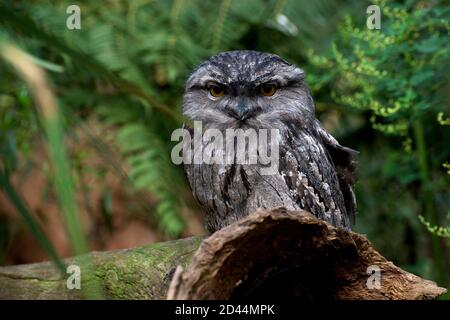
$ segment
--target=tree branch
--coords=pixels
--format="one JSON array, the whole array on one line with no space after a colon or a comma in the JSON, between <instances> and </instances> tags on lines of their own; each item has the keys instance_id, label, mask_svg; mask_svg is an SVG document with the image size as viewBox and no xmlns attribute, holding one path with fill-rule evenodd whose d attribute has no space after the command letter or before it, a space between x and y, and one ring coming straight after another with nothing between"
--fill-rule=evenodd
<instances>
[{"instance_id":1,"label":"tree branch","mask_svg":"<svg viewBox=\"0 0 450 320\"><path fill-rule=\"evenodd\" d=\"M231 299L260 298L325 300L348 299L432 299L446 292L445 288L438 287L434 282L426 280L400 269L380 255L363 235L336 228L304 211L290 211L281 208L270 210L260 210L204 239L196 237L149 245L139 248L110 252L92 252L93 269L81 270L81 288L89 289L95 280L100 281L104 297L110 299L209 299ZM82 296L79 290L67 290L66 281L50 263L33 264L0 268L0 299L78 299ZM74 258L68 260L68 265L80 260Z\"/></svg>"}]
</instances>

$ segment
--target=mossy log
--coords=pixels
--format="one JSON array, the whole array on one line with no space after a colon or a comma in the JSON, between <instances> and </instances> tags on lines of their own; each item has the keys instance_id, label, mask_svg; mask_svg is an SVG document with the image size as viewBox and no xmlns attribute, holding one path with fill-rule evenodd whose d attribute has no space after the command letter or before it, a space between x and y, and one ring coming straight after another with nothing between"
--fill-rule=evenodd
<instances>
[{"instance_id":1,"label":"mossy log","mask_svg":"<svg viewBox=\"0 0 450 320\"><path fill-rule=\"evenodd\" d=\"M191 260L202 240L202 237L191 237L183 239L146 245L142 247L106 252L93 252L89 254L89 260L77 258L66 259L65 264L70 265L84 265L89 267L80 267L81 271L80 275L81 283L80 289L67 289L67 279L54 266L51 262L47 262L23 265L0 267L0 299L80 299L84 297L102 297L108 299L165 299L171 277L177 265L187 265ZM98 283L102 289L100 294L88 294L97 288Z\"/></svg>"},{"instance_id":2,"label":"mossy log","mask_svg":"<svg viewBox=\"0 0 450 320\"><path fill-rule=\"evenodd\" d=\"M113 299L214 299L240 299L265 297L318 300L353 299L433 299L447 291L443 288L438 287L434 282L422 279L397 267L378 253L364 236L332 226L317 219L305 211L289 211L281 208L268 211L260 210L204 239L195 237L148 245L143 247L110 252L94 252L90 254L90 267L81 272L81 290L67 289L66 280L50 263L43 263L5 267L0 267L0 299L78 299L97 283L104 298ZM79 263L80 257L66 260L68 264ZM379 273L379 278L373 283L374 271Z\"/></svg>"}]
</instances>

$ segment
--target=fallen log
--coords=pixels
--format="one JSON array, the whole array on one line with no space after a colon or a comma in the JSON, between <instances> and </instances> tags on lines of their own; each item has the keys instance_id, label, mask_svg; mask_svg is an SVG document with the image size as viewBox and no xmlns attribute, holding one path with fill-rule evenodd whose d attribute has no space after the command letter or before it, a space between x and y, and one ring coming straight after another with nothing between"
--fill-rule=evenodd
<instances>
[{"instance_id":1,"label":"fallen log","mask_svg":"<svg viewBox=\"0 0 450 320\"><path fill-rule=\"evenodd\" d=\"M400 269L380 255L372 246L365 236L334 227L316 218L305 211L287 211L281 208L268 211L259 211L215 233L203 241L192 262L184 273L178 268L169 290L168 299L248 299L268 297L279 299L334 300L343 299L432 299L446 292L446 289L438 287L434 282L426 280Z\"/></svg>"},{"instance_id":2,"label":"fallen log","mask_svg":"<svg viewBox=\"0 0 450 320\"><path fill-rule=\"evenodd\" d=\"M137 248L105 252L93 252L89 254L91 266L86 271L82 266L80 275L81 283L80 290L68 288L66 278L55 268L51 262L47 262L23 265L0 267L0 299L81 299L86 292L96 288L96 281L100 284L101 288L100 296L107 299L165 299L171 276L177 265L187 265L191 260L203 237L191 237L183 239L147 245ZM78 265L86 259L71 258L64 260L67 265Z\"/></svg>"},{"instance_id":3,"label":"fallen log","mask_svg":"<svg viewBox=\"0 0 450 320\"><path fill-rule=\"evenodd\" d=\"M273 297L279 299L335 300L340 299L433 299L446 292L444 288L438 287L434 282L420 278L397 267L378 253L363 235L333 227L304 211L289 211L281 208L272 210L260 210L204 239L196 237L148 245L144 247L110 252L91 252L92 267L81 274L81 288L89 288L95 280L99 280L104 298L113 299L226 299L249 299ZM33 264L0 268L0 299L81 299L81 290L67 290L66 281L50 263ZM67 263L72 263L77 260L69 259Z\"/></svg>"}]
</instances>

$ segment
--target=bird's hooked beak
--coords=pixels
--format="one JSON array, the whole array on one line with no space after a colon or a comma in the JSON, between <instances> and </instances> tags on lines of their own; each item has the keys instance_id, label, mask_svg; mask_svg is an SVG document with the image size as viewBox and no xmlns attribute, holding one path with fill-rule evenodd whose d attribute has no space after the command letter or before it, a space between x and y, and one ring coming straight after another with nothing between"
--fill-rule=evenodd
<instances>
[{"instance_id":1,"label":"bird's hooked beak","mask_svg":"<svg viewBox=\"0 0 450 320\"><path fill-rule=\"evenodd\" d=\"M255 107L251 106L242 99L241 99L238 104L236 108L230 108L228 111L229 116L230 116L234 118L240 122L245 122L246 120L255 116L261 111L259 107Z\"/></svg>"},{"instance_id":2,"label":"bird's hooked beak","mask_svg":"<svg viewBox=\"0 0 450 320\"><path fill-rule=\"evenodd\" d=\"M238 120L240 121L244 121L250 117L250 108L248 108L245 102L241 100L238 105L237 108Z\"/></svg>"}]
</instances>

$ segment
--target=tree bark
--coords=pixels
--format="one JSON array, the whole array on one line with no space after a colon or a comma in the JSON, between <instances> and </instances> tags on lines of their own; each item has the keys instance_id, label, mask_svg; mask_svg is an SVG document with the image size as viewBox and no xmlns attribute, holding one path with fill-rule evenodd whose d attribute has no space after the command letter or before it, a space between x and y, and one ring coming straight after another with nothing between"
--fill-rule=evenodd
<instances>
[{"instance_id":1,"label":"tree bark","mask_svg":"<svg viewBox=\"0 0 450 320\"><path fill-rule=\"evenodd\" d=\"M353 299L433 299L447 291L443 288L438 287L434 282L422 279L397 267L378 253L364 236L332 226L303 211L290 211L281 208L272 210L260 210L204 239L195 237L148 245L143 247L111 252L94 252L90 254L90 266L81 270L81 290L67 290L66 280L49 262L0 268L0 299L79 299L98 284L103 298L112 299L209 299L247 299L265 297L318 300ZM66 260L67 264L76 264L83 260L78 257Z\"/></svg>"},{"instance_id":2,"label":"tree bark","mask_svg":"<svg viewBox=\"0 0 450 320\"><path fill-rule=\"evenodd\" d=\"M84 257L65 259L67 265L80 265L81 289L68 289L66 280L51 262L47 262L23 265L0 267L0 299L73 299L90 298L89 291L96 290L99 284L101 290L100 294L95 294L94 297L102 297L108 299L165 299L171 277L177 265L186 266L191 260L203 237L191 237L182 239L160 243L156 243L137 248L106 252L93 252L89 254L89 264Z\"/></svg>"}]
</instances>

